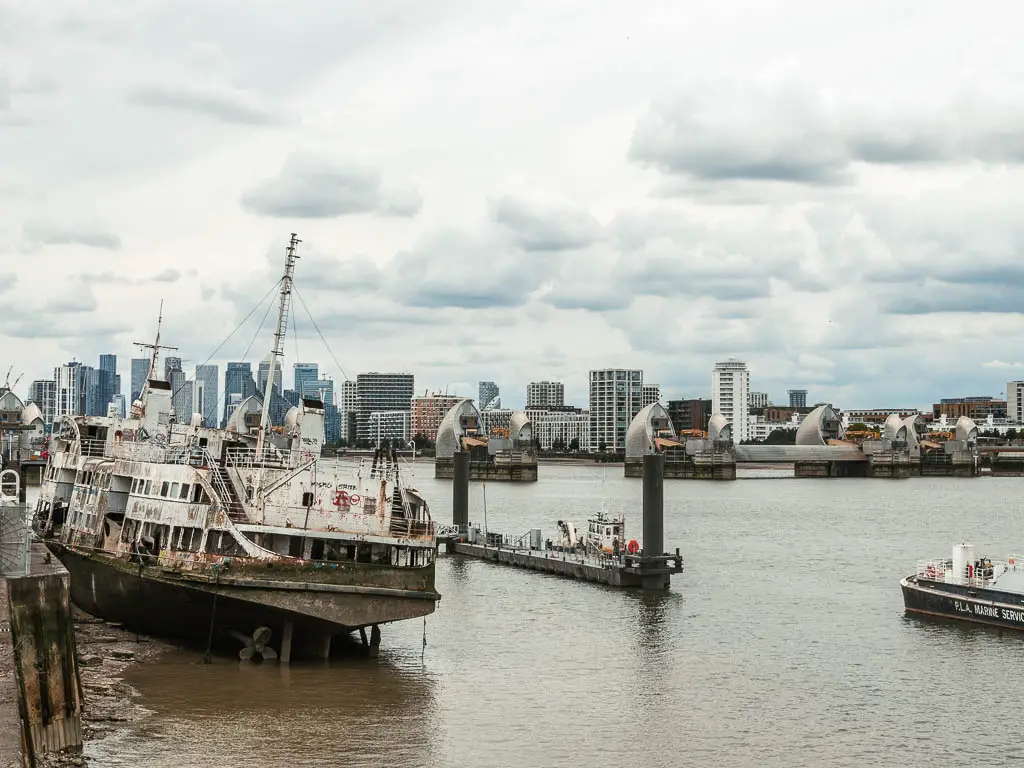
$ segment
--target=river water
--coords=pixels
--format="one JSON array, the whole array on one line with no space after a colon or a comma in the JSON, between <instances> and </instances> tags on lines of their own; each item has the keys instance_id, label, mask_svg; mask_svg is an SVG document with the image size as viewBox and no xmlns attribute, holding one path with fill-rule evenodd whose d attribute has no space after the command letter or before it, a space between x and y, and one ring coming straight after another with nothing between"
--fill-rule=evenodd
<instances>
[{"instance_id":1,"label":"river water","mask_svg":"<svg viewBox=\"0 0 1024 768\"><path fill-rule=\"evenodd\" d=\"M903 766L1021 760L1018 671L1024 663L1024 635L904 618L899 582L924 557L948 557L954 542L972 541L979 555L1002 558L1023 544L1018 481L1012 478L879 480L771 478L728 482L666 481L666 548L681 547L687 565L666 596L647 596L443 555L437 567L437 587L444 597L426 623L415 621L384 627L380 658L261 666L224 659L210 666L196 664L198 654L181 650L134 671L131 679L151 714L119 734L86 747L95 766L215 766L562 767L597 766ZM543 466L536 485L487 484L488 528L517 534L538 526L550 537L559 517L582 523L596 506L627 513L627 536L639 538L641 481L622 478L622 467ZM451 483L433 480L427 463L417 478L439 522L451 521ZM471 518L482 520L483 493L477 483L471 490Z\"/></svg>"}]
</instances>

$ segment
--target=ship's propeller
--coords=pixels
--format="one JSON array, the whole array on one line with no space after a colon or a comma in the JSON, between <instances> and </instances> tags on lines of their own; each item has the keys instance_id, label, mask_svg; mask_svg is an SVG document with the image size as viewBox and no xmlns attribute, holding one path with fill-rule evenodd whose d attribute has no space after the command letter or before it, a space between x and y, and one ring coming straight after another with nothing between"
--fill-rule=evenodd
<instances>
[{"instance_id":1,"label":"ship's propeller","mask_svg":"<svg viewBox=\"0 0 1024 768\"><path fill-rule=\"evenodd\" d=\"M239 652L239 660L256 660L272 661L278 658L277 652L268 644L272 634L270 627L262 626L255 630L251 638L246 636L239 632L232 631L233 635L245 645Z\"/></svg>"}]
</instances>

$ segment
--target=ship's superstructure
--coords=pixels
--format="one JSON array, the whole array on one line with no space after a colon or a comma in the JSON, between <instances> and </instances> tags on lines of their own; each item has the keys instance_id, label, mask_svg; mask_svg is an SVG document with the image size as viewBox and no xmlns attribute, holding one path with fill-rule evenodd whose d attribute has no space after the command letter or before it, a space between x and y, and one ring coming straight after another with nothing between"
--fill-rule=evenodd
<instances>
[{"instance_id":1,"label":"ship's superstructure","mask_svg":"<svg viewBox=\"0 0 1024 768\"><path fill-rule=\"evenodd\" d=\"M127 417L64 417L55 425L36 517L41 533L72 575L72 597L80 607L99 616L158 633L206 638L220 632L247 635L264 626L280 637L281 659L289 659L292 642L321 656L328 652L333 635L370 628L373 649L379 641L379 624L430 614L439 596L434 589L435 531L426 501L406 483L398 456L385 450L358 464L323 459L325 404L307 397L289 411L282 426L267 424L271 378L262 398L251 397L237 408L225 429L204 428L199 413L180 419L172 407L172 387L156 375L161 340L157 332L149 378ZM298 241L293 235L288 251L271 365L281 356Z\"/></svg>"}]
</instances>

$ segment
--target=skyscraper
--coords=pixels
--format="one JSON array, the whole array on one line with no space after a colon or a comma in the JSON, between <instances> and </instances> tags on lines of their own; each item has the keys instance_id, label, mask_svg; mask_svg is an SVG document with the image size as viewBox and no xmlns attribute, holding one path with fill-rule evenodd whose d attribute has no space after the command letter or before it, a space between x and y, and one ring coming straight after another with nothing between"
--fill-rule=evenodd
<instances>
[{"instance_id":1,"label":"skyscraper","mask_svg":"<svg viewBox=\"0 0 1024 768\"><path fill-rule=\"evenodd\" d=\"M317 363L293 363L293 370L294 379L293 388L300 396L306 396L306 389L309 388L311 392L315 389L315 384L319 379L319 371Z\"/></svg>"},{"instance_id":2,"label":"skyscraper","mask_svg":"<svg viewBox=\"0 0 1024 768\"><path fill-rule=\"evenodd\" d=\"M492 381L481 381L479 384L479 390L478 407L480 411L490 408L498 407L500 404L500 391L498 385Z\"/></svg>"},{"instance_id":3,"label":"skyscraper","mask_svg":"<svg viewBox=\"0 0 1024 768\"><path fill-rule=\"evenodd\" d=\"M526 409L541 409L564 406L564 383L554 381L540 381L538 382L530 382L527 387Z\"/></svg>"},{"instance_id":4,"label":"skyscraper","mask_svg":"<svg viewBox=\"0 0 1024 768\"><path fill-rule=\"evenodd\" d=\"M715 363L712 373L712 408L715 413L720 413L731 423L733 437L736 442L749 439L749 372L745 362L731 358L727 361Z\"/></svg>"},{"instance_id":5,"label":"skyscraper","mask_svg":"<svg viewBox=\"0 0 1024 768\"><path fill-rule=\"evenodd\" d=\"M99 404L102 409L102 415L106 415L108 405L114 400L114 396L121 393L121 379L117 372L117 357L113 354L101 354L99 358L99 366L97 370L97 383L98 391L97 395Z\"/></svg>"},{"instance_id":6,"label":"skyscraper","mask_svg":"<svg viewBox=\"0 0 1024 768\"><path fill-rule=\"evenodd\" d=\"M251 366L250 362L228 362L226 366L224 396L224 410L222 426L226 426L232 410L243 400L256 393L256 384L252 377Z\"/></svg>"},{"instance_id":7,"label":"skyscraper","mask_svg":"<svg viewBox=\"0 0 1024 768\"><path fill-rule=\"evenodd\" d=\"M613 453L622 453L625 449L625 437L629 424L643 406L643 371L632 369L602 369L590 371L589 413L591 422L590 435L591 445L599 450L601 446Z\"/></svg>"},{"instance_id":8,"label":"skyscraper","mask_svg":"<svg viewBox=\"0 0 1024 768\"><path fill-rule=\"evenodd\" d=\"M131 363L131 401L135 402L140 396L149 372L150 363L150 359L146 358L132 358Z\"/></svg>"},{"instance_id":9,"label":"skyscraper","mask_svg":"<svg viewBox=\"0 0 1024 768\"><path fill-rule=\"evenodd\" d=\"M262 397L265 390L270 368L270 354L260 362L258 367L256 384L258 394ZM278 359L274 373L273 386L276 387L279 393L283 392L283 378L280 358Z\"/></svg>"},{"instance_id":10,"label":"skyscraper","mask_svg":"<svg viewBox=\"0 0 1024 768\"><path fill-rule=\"evenodd\" d=\"M371 440L370 423L370 414L377 412L387 412L410 411L414 387L414 375L407 373L389 373L372 372L359 374L356 381L358 407L357 428L357 438L361 441Z\"/></svg>"},{"instance_id":11,"label":"skyscraper","mask_svg":"<svg viewBox=\"0 0 1024 768\"><path fill-rule=\"evenodd\" d=\"M217 365L208 364L196 366L195 373L195 411L201 413L203 417L203 425L207 427L216 427L218 423L218 417L220 408L219 387L219 369Z\"/></svg>"}]
</instances>

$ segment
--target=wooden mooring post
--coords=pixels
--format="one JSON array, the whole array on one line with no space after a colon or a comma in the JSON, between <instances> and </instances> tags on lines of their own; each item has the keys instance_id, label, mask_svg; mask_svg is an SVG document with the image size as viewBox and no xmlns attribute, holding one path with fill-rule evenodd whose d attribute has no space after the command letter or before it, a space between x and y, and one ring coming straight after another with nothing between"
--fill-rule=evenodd
<instances>
[{"instance_id":1,"label":"wooden mooring post","mask_svg":"<svg viewBox=\"0 0 1024 768\"><path fill-rule=\"evenodd\" d=\"M56 563L43 572L7 579L9 619L19 700L19 709L26 766L35 768L38 757L45 753L62 752L80 753L83 742L81 714L84 697L78 670L68 573Z\"/></svg>"}]
</instances>

